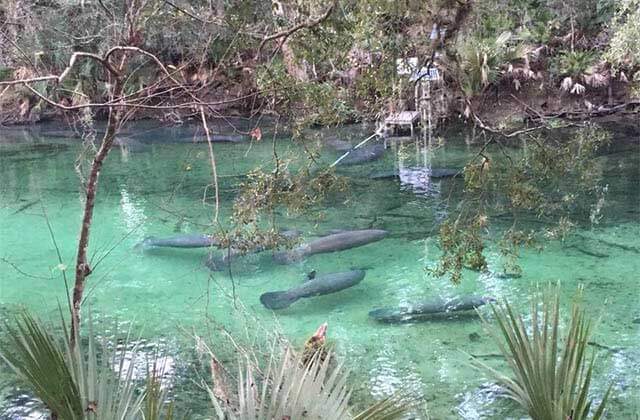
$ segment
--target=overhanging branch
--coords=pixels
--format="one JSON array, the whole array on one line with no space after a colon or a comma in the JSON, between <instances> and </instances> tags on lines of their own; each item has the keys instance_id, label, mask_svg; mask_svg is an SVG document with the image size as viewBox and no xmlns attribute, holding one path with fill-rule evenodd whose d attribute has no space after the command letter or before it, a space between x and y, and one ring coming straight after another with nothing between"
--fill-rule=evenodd
<instances>
[{"instance_id":1,"label":"overhanging branch","mask_svg":"<svg viewBox=\"0 0 640 420\"><path fill-rule=\"evenodd\" d=\"M331 14L335 8L337 4L337 0L334 0L332 4L328 8L322 15L314 19L311 19L304 22L298 24L290 28L265 37L263 39L259 45L257 55L261 55L260 54L264 46L269 42L276 39L283 38L281 44L285 42L288 38L296 32L302 29L306 29L311 28L318 25L327 19Z\"/></svg>"}]
</instances>

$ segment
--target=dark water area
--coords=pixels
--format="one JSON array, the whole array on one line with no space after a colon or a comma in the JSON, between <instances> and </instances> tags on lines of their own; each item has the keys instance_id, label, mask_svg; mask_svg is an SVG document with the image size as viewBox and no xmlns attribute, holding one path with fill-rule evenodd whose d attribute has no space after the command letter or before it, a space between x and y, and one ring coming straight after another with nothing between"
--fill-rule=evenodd
<instances>
[{"instance_id":1,"label":"dark water area","mask_svg":"<svg viewBox=\"0 0 640 420\"><path fill-rule=\"evenodd\" d=\"M476 295L507 299L526 312L531 291L548 282L561 282L563 303L567 309L579 285L585 285L584 300L599 320L593 341L605 347L598 348L594 393L599 396L613 382L610 418L631 418L640 411L640 181L640 140L638 123L628 121L614 126L614 140L597 158L606 192L599 222L590 223L588 210L576 213L577 230L565 241L548 241L542 251L523 248L520 263L524 272L518 279L502 276L503 258L497 245L498 233L512 225L510 217L496 212L491 225L496 241L488 241L488 271L481 273L465 270L460 286L429 275L424 268L437 263L440 253L436 238L439 223L455 210L462 195L463 179L447 173L434 177L433 169L461 169L480 147L467 144L468 132L454 127L443 133L441 147L426 147L420 143L392 144L380 159L337 168L349 181L349 191L332 195L321 205L302 215L276 210L276 225L301 230L305 241L335 229L384 229L390 233L383 240L339 252L314 255L290 265L275 264L269 252L250 255L232 263L232 279L226 271L212 272L204 265L207 249L135 248L145 237L212 232L213 198L208 148L198 127L168 128L147 121L127 126L101 173L89 254L97 259L109 252L88 281L86 302L112 341L130 329L141 332L139 343L145 354L162 354L167 383L181 408L189 407L192 418L212 417L205 393L195 384L207 375L197 354L193 333L209 337L221 328L242 335L247 327L262 331L277 329L299 346L325 321L329 326L328 334L340 358L349 363L356 401L379 398L402 388L424 396L431 419L522 418L523 413L500 397L492 379L471 367L468 354L485 355L499 351L477 317L448 318L429 322L397 324L380 324L367 315L373 309L397 306L426 299ZM65 299L62 269L48 233L43 208L51 224L68 273L71 278L82 207L76 161L83 148L77 133L58 126L41 125L33 129L0 130L0 318L9 319L23 306L55 324L58 318L58 303ZM221 199L220 220L229 220L233 200L246 173L255 168L272 169L274 125L263 128L263 141L215 142ZM348 270L354 267L367 269L363 281L337 293L302 300L274 313L259 303L260 294L299 286L312 270L320 274ZM370 127L354 126L312 131L305 146L279 133L275 142L279 159L290 159L294 169L307 148L320 151L319 165L331 165L342 153L319 142L333 136L355 144L371 134ZM39 418L40 407L17 383L6 367L0 364L0 419ZM541 220L533 216L524 219L524 225L540 229L558 220ZM239 135L223 122L211 128L225 135ZM486 358L487 363L503 371L507 368L500 358ZM235 363L232 349L219 349L229 363ZM240 120L233 122L243 132L251 126ZM111 328L116 319L121 330ZM241 301L244 311L235 309Z\"/></svg>"}]
</instances>

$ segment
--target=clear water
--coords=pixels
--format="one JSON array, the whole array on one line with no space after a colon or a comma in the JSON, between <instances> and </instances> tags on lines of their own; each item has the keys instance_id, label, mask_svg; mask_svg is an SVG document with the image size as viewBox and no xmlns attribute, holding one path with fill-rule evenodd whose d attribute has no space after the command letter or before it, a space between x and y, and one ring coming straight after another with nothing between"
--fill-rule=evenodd
<instances>
[{"instance_id":1,"label":"clear water","mask_svg":"<svg viewBox=\"0 0 640 420\"><path fill-rule=\"evenodd\" d=\"M268 253L250 256L232 266L236 298L251 315L250 327L278 328L299 345L324 321L329 325L329 335L341 357L349 361L357 400L364 401L404 387L424 396L432 419L523 418L523 412L499 398L490 378L470 366L468 354L496 354L496 345L476 318L396 325L377 324L366 316L371 309L440 296L480 294L506 298L525 310L530 291L541 283L561 281L566 304L570 301L579 283L586 285L585 301L600 319L594 341L620 351L599 350L595 390L600 396L610 381L614 384L610 418L630 418L640 410L640 285L638 281L640 269L640 148L638 136L618 134L614 145L597 159L604 169L603 184L609 184L603 221L594 226L582 220L577 236L565 243L549 242L543 251L522 250L523 277L515 279L498 278L502 261L493 244L489 248L490 273L465 272L461 286L453 286L448 280L429 277L423 268L437 261L439 254L435 239L437 224L457 203L462 185L458 179L438 180L425 184L409 178L371 181L369 172L407 166L462 167L478 147L464 144L464 132L449 131L444 146L425 153L414 146L390 148L381 160L341 170L350 178L350 192L333 197L307 215L289 215L282 209L277 216L278 225L301 229L306 237L335 228L380 228L390 230L388 239L339 253L315 255L300 263L287 266L273 264ZM113 150L101 175L90 249L97 259L113 248L88 281L87 303L95 314L130 323L150 349L164 353L175 377L171 381L183 407L190 406L194 417L206 415L206 396L198 387L192 332L208 335L222 327L237 333L247 324L234 308L232 283L228 273L212 273L202 264L207 250L160 249L140 252L133 247L148 235L169 236L178 233L209 231L212 218L211 193L205 205L202 198L211 179L207 145L171 141L189 133L166 129L149 131L134 148ZM42 213L45 208L65 265L72 268L82 206L74 164L81 147L76 140L46 135L46 125L34 131L0 130L0 317L7 319L23 305L45 318L57 319L58 303L66 300L57 256ZM276 314L263 308L258 299L265 291L284 290L301 283L308 272L344 271L352 267L367 267L366 277L359 285L335 294L302 300ZM221 220L227 220L240 177L255 166L268 166L274 149L269 134L258 144L215 144L221 188ZM0 371L0 418L24 418L31 404L3 365ZM280 137L277 143L279 157L302 157L302 147ZM347 127L338 134L358 140L369 134L365 127ZM329 165L339 154L325 150L320 161ZM504 369L501 359L486 358L487 364ZM147 123L129 129L149 129ZM329 129L311 134L327 135Z\"/></svg>"}]
</instances>

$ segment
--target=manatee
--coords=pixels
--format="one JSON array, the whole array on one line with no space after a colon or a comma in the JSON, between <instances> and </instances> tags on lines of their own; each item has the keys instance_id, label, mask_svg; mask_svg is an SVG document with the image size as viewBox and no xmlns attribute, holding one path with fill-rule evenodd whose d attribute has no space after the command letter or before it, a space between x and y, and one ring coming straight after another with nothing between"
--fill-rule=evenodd
<instances>
[{"instance_id":1,"label":"manatee","mask_svg":"<svg viewBox=\"0 0 640 420\"><path fill-rule=\"evenodd\" d=\"M280 251L275 253L273 257L275 262L279 264L287 264L301 260L309 256L320 253L326 253L344 250L368 244L382 239L387 236L388 232L384 230L372 229L358 230L342 232L328 235L303 244L291 250Z\"/></svg>"},{"instance_id":2,"label":"manatee","mask_svg":"<svg viewBox=\"0 0 640 420\"><path fill-rule=\"evenodd\" d=\"M328 138L323 141L323 145L326 145L335 150L338 151L344 152L353 148L350 142L336 138Z\"/></svg>"},{"instance_id":3,"label":"manatee","mask_svg":"<svg viewBox=\"0 0 640 420\"><path fill-rule=\"evenodd\" d=\"M218 143L241 143L247 141L248 137L243 135L229 134L211 134L211 141ZM207 138L205 136L196 139L197 142L202 143L207 143Z\"/></svg>"},{"instance_id":4,"label":"manatee","mask_svg":"<svg viewBox=\"0 0 640 420\"><path fill-rule=\"evenodd\" d=\"M248 140L248 136L243 135L239 134L229 134L211 133L210 138L212 143L240 143L244 142ZM208 140L204 132L200 131L200 132L189 135L180 136L175 139L177 142L186 143L207 143Z\"/></svg>"},{"instance_id":5,"label":"manatee","mask_svg":"<svg viewBox=\"0 0 640 420\"><path fill-rule=\"evenodd\" d=\"M497 272L492 274L497 278L502 279L518 279L522 277L522 274L519 272L509 272L503 271L501 272Z\"/></svg>"},{"instance_id":6,"label":"manatee","mask_svg":"<svg viewBox=\"0 0 640 420\"><path fill-rule=\"evenodd\" d=\"M429 172L429 177L437 179L444 178L450 178L462 173L462 169L442 168L432 168ZM374 180L400 178L400 174L398 170L391 170L387 171L377 171L370 173L369 178Z\"/></svg>"},{"instance_id":7,"label":"manatee","mask_svg":"<svg viewBox=\"0 0 640 420\"><path fill-rule=\"evenodd\" d=\"M384 154L385 150L384 144L373 144L364 146L357 149L351 149L348 155L341 160L337 165L344 166L352 165L369 162L379 159Z\"/></svg>"},{"instance_id":8,"label":"manatee","mask_svg":"<svg viewBox=\"0 0 640 420\"><path fill-rule=\"evenodd\" d=\"M155 237L148 237L136 246L145 249L157 247L188 248L201 248L215 246L219 246L220 242L218 239L211 235L203 234L182 234L173 236L161 238Z\"/></svg>"},{"instance_id":9,"label":"manatee","mask_svg":"<svg viewBox=\"0 0 640 420\"><path fill-rule=\"evenodd\" d=\"M201 127L190 127L192 128L172 129L153 129L143 132L130 135L129 137L134 137L144 143L208 143L206 135ZM241 143L247 141L249 137L242 134L233 134L211 133L210 138L213 143Z\"/></svg>"},{"instance_id":10,"label":"manatee","mask_svg":"<svg viewBox=\"0 0 640 420\"><path fill-rule=\"evenodd\" d=\"M230 264L236 259L250 253L253 254L261 252L268 248L264 246L259 246L247 252L244 252L234 247L222 249L218 255L210 254L205 261L205 265L212 271L220 271L228 268ZM294 241L303 233L299 230L295 229L287 229L279 232L281 241Z\"/></svg>"},{"instance_id":11,"label":"manatee","mask_svg":"<svg viewBox=\"0 0 640 420\"><path fill-rule=\"evenodd\" d=\"M293 303L301 298L305 298L334 293L356 285L365 277L365 270L352 270L350 271L326 274L309 276L306 282L299 286L285 291L268 292L261 295L260 300L263 305L270 309L283 309L288 307Z\"/></svg>"},{"instance_id":12,"label":"manatee","mask_svg":"<svg viewBox=\"0 0 640 420\"><path fill-rule=\"evenodd\" d=\"M76 139L80 139L82 134L73 130L42 130L39 134L43 137L53 137L57 138Z\"/></svg>"},{"instance_id":13,"label":"manatee","mask_svg":"<svg viewBox=\"0 0 640 420\"><path fill-rule=\"evenodd\" d=\"M369 312L369 316L377 321L387 323L399 323L411 321L424 321L447 318L458 313L465 313L473 310L488 303L496 302L494 298L474 295L469 296L457 297L450 299L446 299L438 298L413 304L397 307L375 309Z\"/></svg>"}]
</instances>

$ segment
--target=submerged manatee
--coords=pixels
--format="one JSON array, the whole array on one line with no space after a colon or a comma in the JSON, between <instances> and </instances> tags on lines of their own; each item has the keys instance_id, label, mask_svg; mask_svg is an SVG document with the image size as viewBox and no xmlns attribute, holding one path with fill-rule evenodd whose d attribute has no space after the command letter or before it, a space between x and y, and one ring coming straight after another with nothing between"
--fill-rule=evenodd
<instances>
[{"instance_id":1,"label":"submerged manatee","mask_svg":"<svg viewBox=\"0 0 640 420\"><path fill-rule=\"evenodd\" d=\"M454 177L462 173L462 169L442 168L432 168L429 172L429 178L449 178ZM381 179L387 179L400 178L400 172L397 170L392 170L390 171L380 171L372 172L369 176L370 179L378 180Z\"/></svg>"},{"instance_id":2,"label":"submerged manatee","mask_svg":"<svg viewBox=\"0 0 640 420\"><path fill-rule=\"evenodd\" d=\"M243 135L231 134L211 134L211 141L217 143L241 143L247 141L248 137ZM204 137L199 137L195 139L195 142L202 143L207 143L208 141L205 135Z\"/></svg>"},{"instance_id":3,"label":"submerged manatee","mask_svg":"<svg viewBox=\"0 0 640 420\"><path fill-rule=\"evenodd\" d=\"M320 253L326 253L344 250L368 244L382 239L387 236L388 232L384 230L372 229L360 230L349 231L332 234L322 237L301 245L291 250L280 251L275 253L273 257L275 262L279 264L287 264L299 261L309 256Z\"/></svg>"},{"instance_id":4,"label":"submerged manatee","mask_svg":"<svg viewBox=\"0 0 640 420\"><path fill-rule=\"evenodd\" d=\"M343 166L352 165L369 162L379 159L384 154L385 150L384 144L372 144L374 145L369 145L356 149L351 149L350 153L343 159L337 164Z\"/></svg>"},{"instance_id":5,"label":"submerged manatee","mask_svg":"<svg viewBox=\"0 0 640 420\"><path fill-rule=\"evenodd\" d=\"M440 168L432 168L431 170L430 177L433 178L446 178L458 176L460 174L462 174L462 169Z\"/></svg>"},{"instance_id":6,"label":"submerged manatee","mask_svg":"<svg viewBox=\"0 0 640 420\"><path fill-rule=\"evenodd\" d=\"M286 291L280 291L264 293L260 296L260 300L263 305L270 309L281 309L286 308L299 299L321 295L331 294L358 284L365 277L365 271L361 270L351 270L353 271L325 274L327 275L314 276L301 285Z\"/></svg>"},{"instance_id":7,"label":"submerged manatee","mask_svg":"<svg viewBox=\"0 0 640 420\"><path fill-rule=\"evenodd\" d=\"M470 296L458 297L451 299L444 299L440 298L415 304L393 308L381 308L369 312L369 316L379 322L392 323L398 323L410 321L421 321L446 318L457 312L471 311L488 303L495 302L494 298L472 295Z\"/></svg>"},{"instance_id":8,"label":"submerged manatee","mask_svg":"<svg viewBox=\"0 0 640 420\"><path fill-rule=\"evenodd\" d=\"M173 129L157 129L147 130L144 132L132 134L128 137L132 137L144 143L152 144L155 143L169 144L178 143L207 143L208 141L205 133L200 127L195 128ZM248 140L248 136L241 134L232 134L210 133L211 143L242 143Z\"/></svg>"},{"instance_id":9,"label":"submerged manatee","mask_svg":"<svg viewBox=\"0 0 640 420\"><path fill-rule=\"evenodd\" d=\"M163 238L151 237L147 237L135 247L142 247L143 249L147 249L157 247L188 248L201 248L213 246L219 246L220 242L218 239L211 235L203 234L182 234Z\"/></svg>"},{"instance_id":10,"label":"submerged manatee","mask_svg":"<svg viewBox=\"0 0 640 420\"><path fill-rule=\"evenodd\" d=\"M242 251L237 248L232 247L230 248L223 248L219 254L215 256L212 252L206 259L205 264L211 271L220 271L229 268L229 265L236 259L245 255L258 253L268 249L268 247L262 246L258 246L248 251ZM279 232L280 239L279 243L290 241L294 241L303 233L299 230L295 229L287 229Z\"/></svg>"},{"instance_id":11,"label":"submerged manatee","mask_svg":"<svg viewBox=\"0 0 640 420\"><path fill-rule=\"evenodd\" d=\"M343 140L336 138L328 138L322 141L323 145L326 145L335 150L338 151L344 152L351 149L352 147L351 143L345 140Z\"/></svg>"}]
</instances>

